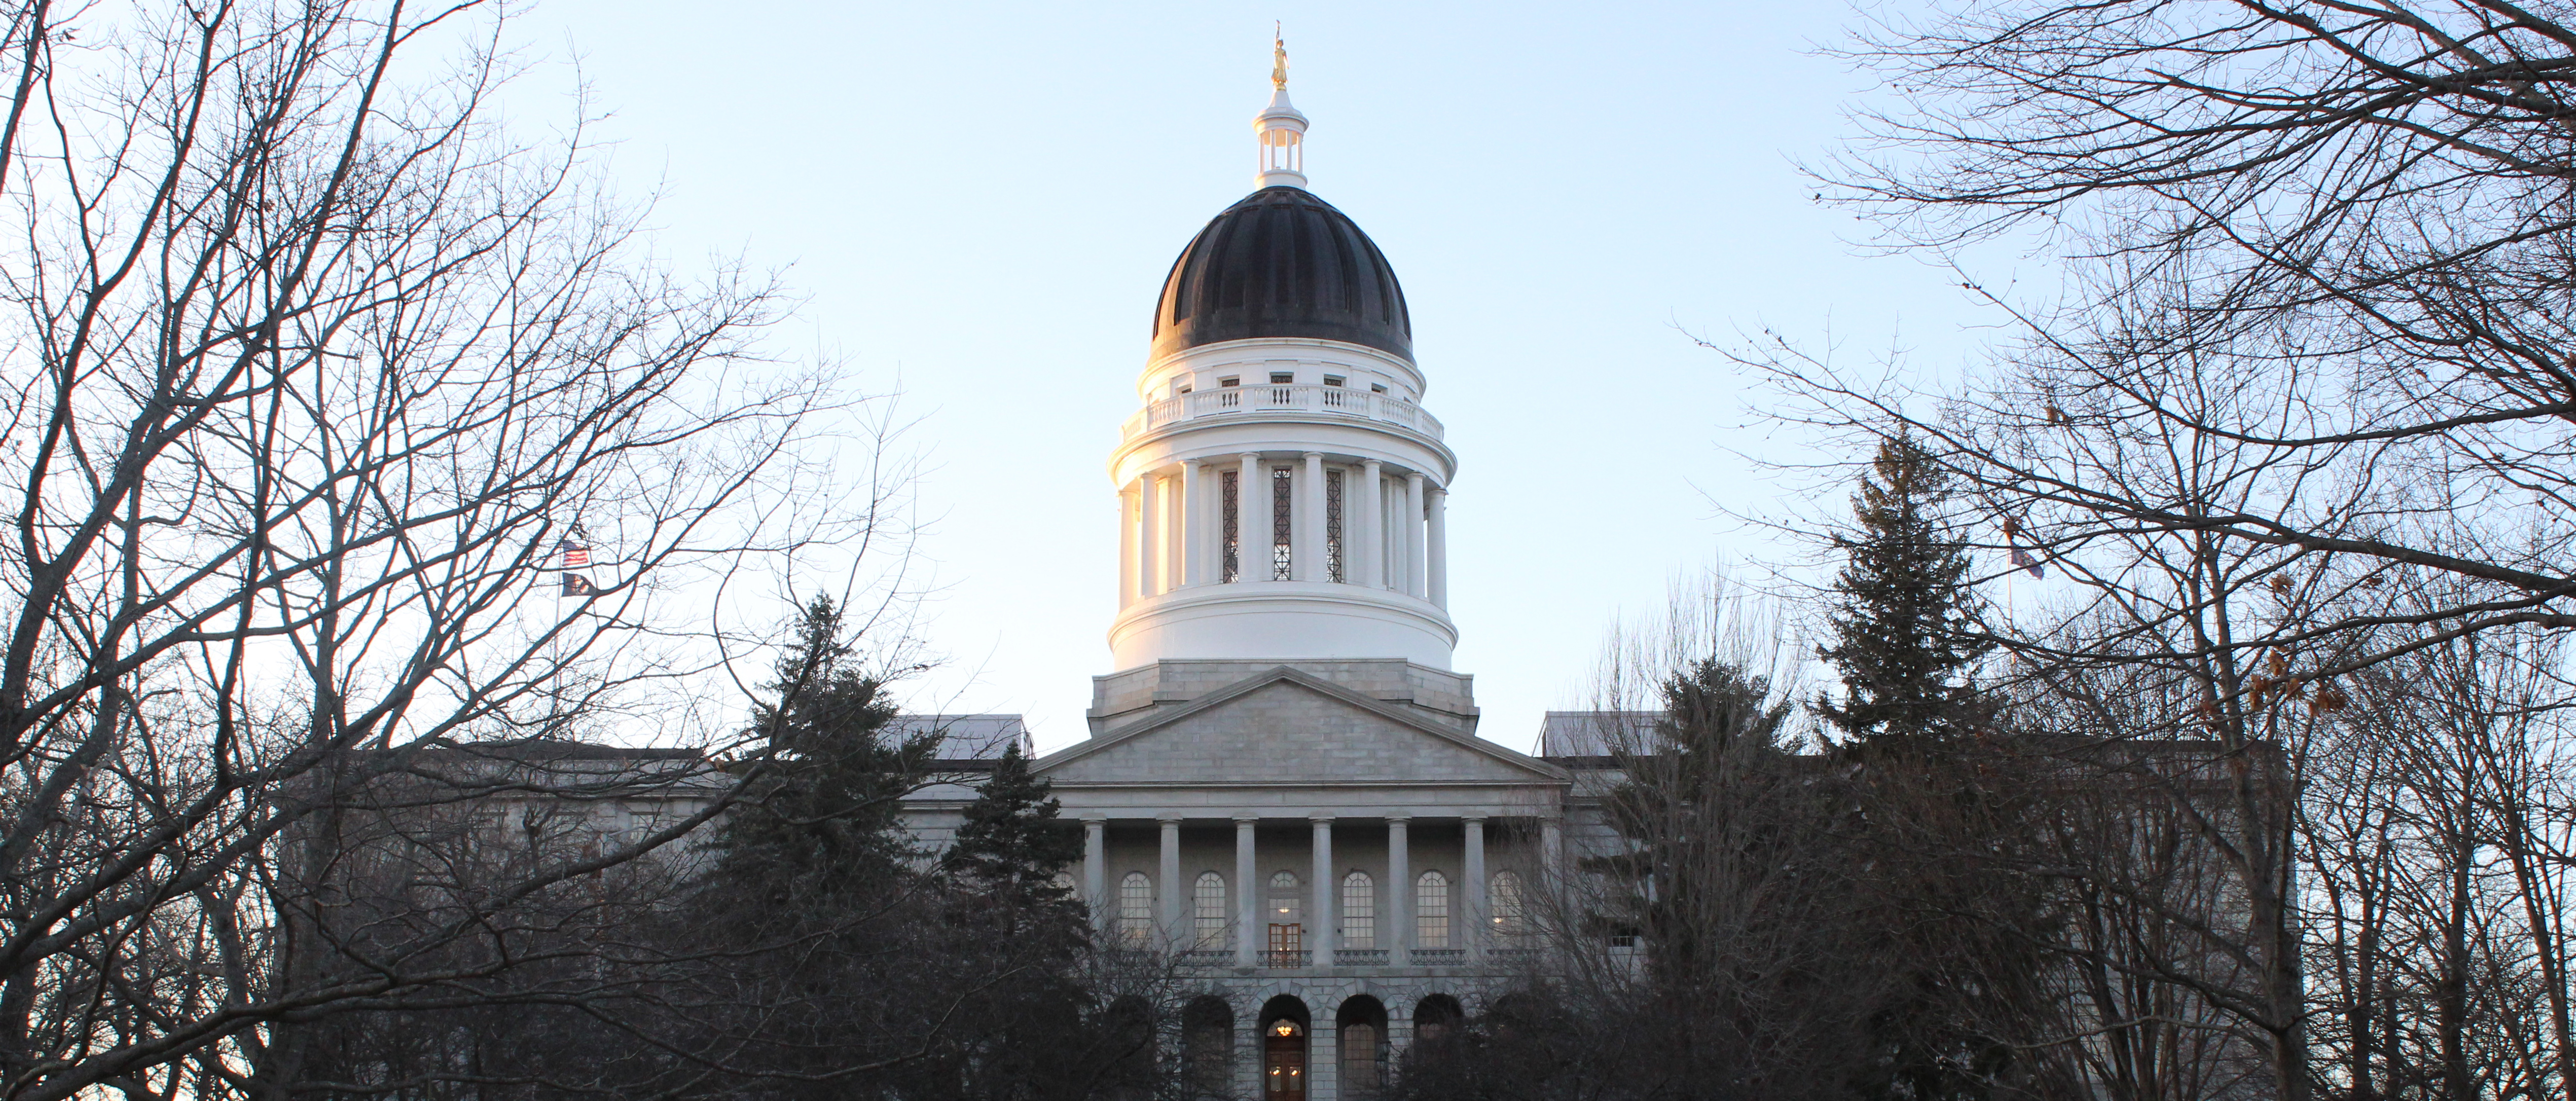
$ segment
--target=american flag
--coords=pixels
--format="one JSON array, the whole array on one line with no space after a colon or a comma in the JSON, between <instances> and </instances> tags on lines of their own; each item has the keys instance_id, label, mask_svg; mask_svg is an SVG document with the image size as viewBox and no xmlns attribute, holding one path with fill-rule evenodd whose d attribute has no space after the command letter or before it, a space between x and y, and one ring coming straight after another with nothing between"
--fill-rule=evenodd
<instances>
[{"instance_id":1,"label":"american flag","mask_svg":"<svg viewBox=\"0 0 2576 1101\"><path fill-rule=\"evenodd\" d=\"M583 568L589 566L589 550L574 538L568 536L559 543L558 552L562 559L562 567L566 569Z\"/></svg>"},{"instance_id":2,"label":"american flag","mask_svg":"<svg viewBox=\"0 0 2576 1101\"><path fill-rule=\"evenodd\" d=\"M565 597L582 597L596 595L597 589L585 578L578 574L564 573L561 577L561 595Z\"/></svg>"}]
</instances>

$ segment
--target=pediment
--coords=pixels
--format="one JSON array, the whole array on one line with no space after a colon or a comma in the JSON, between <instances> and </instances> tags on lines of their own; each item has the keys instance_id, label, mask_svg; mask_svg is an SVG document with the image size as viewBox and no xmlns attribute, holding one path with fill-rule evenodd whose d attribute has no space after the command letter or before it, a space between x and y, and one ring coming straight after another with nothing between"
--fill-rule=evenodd
<instances>
[{"instance_id":1,"label":"pediment","mask_svg":"<svg viewBox=\"0 0 2576 1101\"><path fill-rule=\"evenodd\" d=\"M1544 762L1443 727L1434 721L1283 665L1038 761L1035 769L1057 783L1360 784L1416 783L1523 784L1564 780L1562 771Z\"/></svg>"}]
</instances>

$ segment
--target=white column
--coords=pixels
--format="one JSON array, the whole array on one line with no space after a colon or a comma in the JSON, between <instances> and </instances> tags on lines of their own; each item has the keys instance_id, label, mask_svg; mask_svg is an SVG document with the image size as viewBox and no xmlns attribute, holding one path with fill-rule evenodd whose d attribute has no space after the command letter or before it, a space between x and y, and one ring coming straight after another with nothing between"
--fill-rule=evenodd
<instances>
[{"instance_id":1,"label":"white column","mask_svg":"<svg viewBox=\"0 0 2576 1101\"><path fill-rule=\"evenodd\" d=\"M1105 890L1105 820L1100 818L1084 818L1083 822L1085 833L1083 884L1085 898L1097 926L1105 930L1110 928L1110 913Z\"/></svg>"},{"instance_id":2,"label":"white column","mask_svg":"<svg viewBox=\"0 0 2576 1101\"><path fill-rule=\"evenodd\" d=\"M1236 965L1247 968L1255 966L1259 916L1259 894L1256 888L1255 831L1257 820L1250 816L1237 816L1236 821L1236 860L1235 897L1237 916Z\"/></svg>"},{"instance_id":3,"label":"white column","mask_svg":"<svg viewBox=\"0 0 2576 1101\"><path fill-rule=\"evenodd\" d=\"M1239 456L1237 537L1239 578L1243 581L1270 581L1271 531L1267 479L1258 452L1245 452Z\"/></svg>"},{"instance_id":4,"label":"white column","mask_svg":"<svg viewBox=\"0 0 2576 1101\"><path fill-rule=\"evenodd\" d=\"M1406 497L1403 503L1403 524L1406 561L1404 592L1418 598L1426 596L1424 555L1426 550L1423 526L1426 505L1424 476L1419 473L1408 475Z\"/></svg>"},{"instance_id":5,"label":"white column","mask_svg":"<svg viewBox=\"0 0 2576 1101\"><path fill-rule=\"evenodd\" d=\"M1211 505L1211 472L1201 462L1192 461L1183 463L1186 541L1184 584L1194 586L1209 584L1215 581L1216 558L1213 552L1216 514Z\"/></svg>"},{"instance_id":6,"label":"white column","mask_svg":"<svg viewBox=\"0 0 2576 1101\"><path fill-rule=\"evenodd\" d=\"M1169 475L1164 482L1166 525L1164 544L1166 548L1165 560L1161 575L1164 579L1163 592L1176 591L1188 584L1186 573L1188 560L1187 521L1189 502L1187 464L1182 464L1180 471Z\"/></svg>"},{"instance_id":7,"label":"white column","mask_svg":"<svg viewBox=\"0 0 2576 1101\"><path fill-rule=\"evenodd\" d=\"M1334 865L1332 847L1332 818L1328 815L1309 816L1312 827L1312 866L1313 878L1312 903L1313 927L1306 939L1313 956L1312 961L1315 966L1330 966L1333 961L1332 953L1337 944Z\"/></svg>"},{"instance_id":8,"label":"white column","mask_svg":"<svg viewBox=\"0 0 2576 1101\"><path fill-rule=\"evenodd\" d=\"M1384 586L1383 555L1383 503L1381 462L1366 459L1362 465L1358 498L1353 518L1346 519L1346 552L1350 557L1350 578L1355 585Z\"/></svg>"},{"instance_id":9,"label":"white column","mask_svg":"<svg viewBox=\"0 0 2576 1101\"><path fill-rule=\"evenodd\" d=\"M1485 852L1485 819L1480 817L1463 818L1464 843L1465 917L1468 926L1463 943L1472 958L1483 958L1490 921Z\"/></svg>"},{"instance_id":10,"label":"white column","mask_svg":"<svg viewBox=\"0 0 2576 1101\"><path fill-rule=\"evenodd\" d=\"M1197 463L1184 461L1174 478L1171 510L1170 561L1167 570L1170 588L1175 590L1197 583L1195 575L1198 569L1196 553L1200 523L1196 510L1200 490Z\"/></svg>"},{"instance_id":11,"label":"white column","mask_svg":"<svg viewBox=\"0 0 2576 1101\"><path fill-rule=\"evenodd\" d=\"M1543 874L1550 890L1556 889L1560 875L1562 832L1560 819L1548 817L1541 820L1541 857Z\"/></svg>"},{"instance_id":12,"label":"white column","mask_svg":"<svg viewBox=\"0 0 2576 1101\"><path fill-rule=\"evenodd\" d=\"M1119 557L1119 605L1122 609L1135 601L1138 583L1136 567L1137 503L1136 490L1131 486L1122 489L1119 499L1120 548Z\"/></svg>"},{"instance_id":13,"label":"white column","mask_svg":"<svg viewBox=\"0 0 2576 1101\"><path fill-rule=\"evenodd\" d=\"M1306 452L1297 479L1294 519L1294 577L1301 581L1326 581L1325 558L1324 472L1322 453Z\"/></svg>"},{"instance_id":14,"label":"white column","mask_svg":"<svg viewBox=\"0 0 2576 1101\"><path fill-rule=\"evenodd\" d=\"M1161 899L1161 921L1168 943L1186 947L1190 945L1183 923L1183 901L1187 896L1181 877L1179 842L1180 819L1173 817L1157 818L1160 829L1159 868Z\"/></svg>"},{"instance_id":15,"label":"white column","mask_svg":"<svg viewBox=\"0 0 2576 1101\"><path fill-rule=\"evenodd\" d=\"M1391 937L1389 964L1400 966L1410 965L1410 953L1415 933L1414 911L1414 889L1409 861L1408 820L1405 816L1388 816L1388 883L1387 898Z\"/></svg>"},{"instance_id":16,"label":"white column","mask_svg":"<svg viewBox=\"0 0 2576 1101\"><path fill-rule=\"evenodd\" d=\"M1139 495L1140 515L1136 570L1139 580L1137 591L1140 598L1154 596L1162 591L1162 577L1159 567L1163 558L1162 507L1159 475L1149 472L1139 479Z\"/></svg>"},{"instance_id":17,"label":"white column","mask_svg":"<svg viewBox=\"0 0 2576 1101\"><path fill-rule=\"evenodd\" d=\"M1428 563L1428 598L1435 606L1445 610L1447 594L1445 507L1447 493L1446 489L1434 488L1428 491L1427 551Z\"/></svg>"}]
</instances>

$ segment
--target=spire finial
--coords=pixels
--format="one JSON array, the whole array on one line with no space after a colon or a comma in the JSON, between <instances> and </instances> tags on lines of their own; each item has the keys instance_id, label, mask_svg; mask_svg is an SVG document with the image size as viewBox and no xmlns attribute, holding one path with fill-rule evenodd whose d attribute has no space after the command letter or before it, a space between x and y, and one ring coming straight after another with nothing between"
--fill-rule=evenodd
<instances>
[{"instance_id":1,"label":"spire finial","mask_svg":"<svg viewBox=\"0 0 2576 1101\"><path fill-rule=\"evenodd\" d=\"M1274 28L1274 64L1271 76L1274 91L1268 106L1254 121L1260 148L1260 163L1257 180L1260 187L1285 186L1304 187L1307 182L1302 170L1302 140L1308 121L1290 102L1285 89L1288 68L1283 35L1275 23Z\"/></svg>"}]
</instances>

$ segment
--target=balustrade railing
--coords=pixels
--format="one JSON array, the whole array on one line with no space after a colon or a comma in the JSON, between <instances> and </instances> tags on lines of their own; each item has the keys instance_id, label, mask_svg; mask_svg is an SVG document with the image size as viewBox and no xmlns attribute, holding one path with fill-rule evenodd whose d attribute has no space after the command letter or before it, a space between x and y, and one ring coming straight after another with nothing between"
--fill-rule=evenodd
<instances>
[{"instance_id":1,"label":"balustrade railing","mask_svg":"<svg viewBox=\"0 0 2576 1101\"><path fill-rule=\"evenodd\" d=\"M1410 952L1413 963L1429 965L1439 965L1463 962L1466 957L1466 950L1462 948L1415 948Z\"/></svg>"},{"instance_id":2,"label":"balustrade railing","mask_svg":"<svg viewBox=\"0 0 2576 1101\"><path fill-rule=\"evenodd\" d=\"M1196 391L1151 402L1123 426L1123 437L1131 437L1178 422L1205 417L1271 412L1299 412L1343 415L1397 424L1437 439L1444 435L1443 425L1415 402L1395 395L1349 387L1306 384L1267 384Z\"/></svg>"},{"instance_id":3,"label":"balustrade railing","mask_svg":"<svg viewBox=\"0 0 2576 1101\"><path fill-rule=\"evenodd\" d=\"M1381 949L1345 949L1335 950L1335 962L1337 966L1383 966L1388 962L1389 950Z\"/></svg>"}]
</instances>

